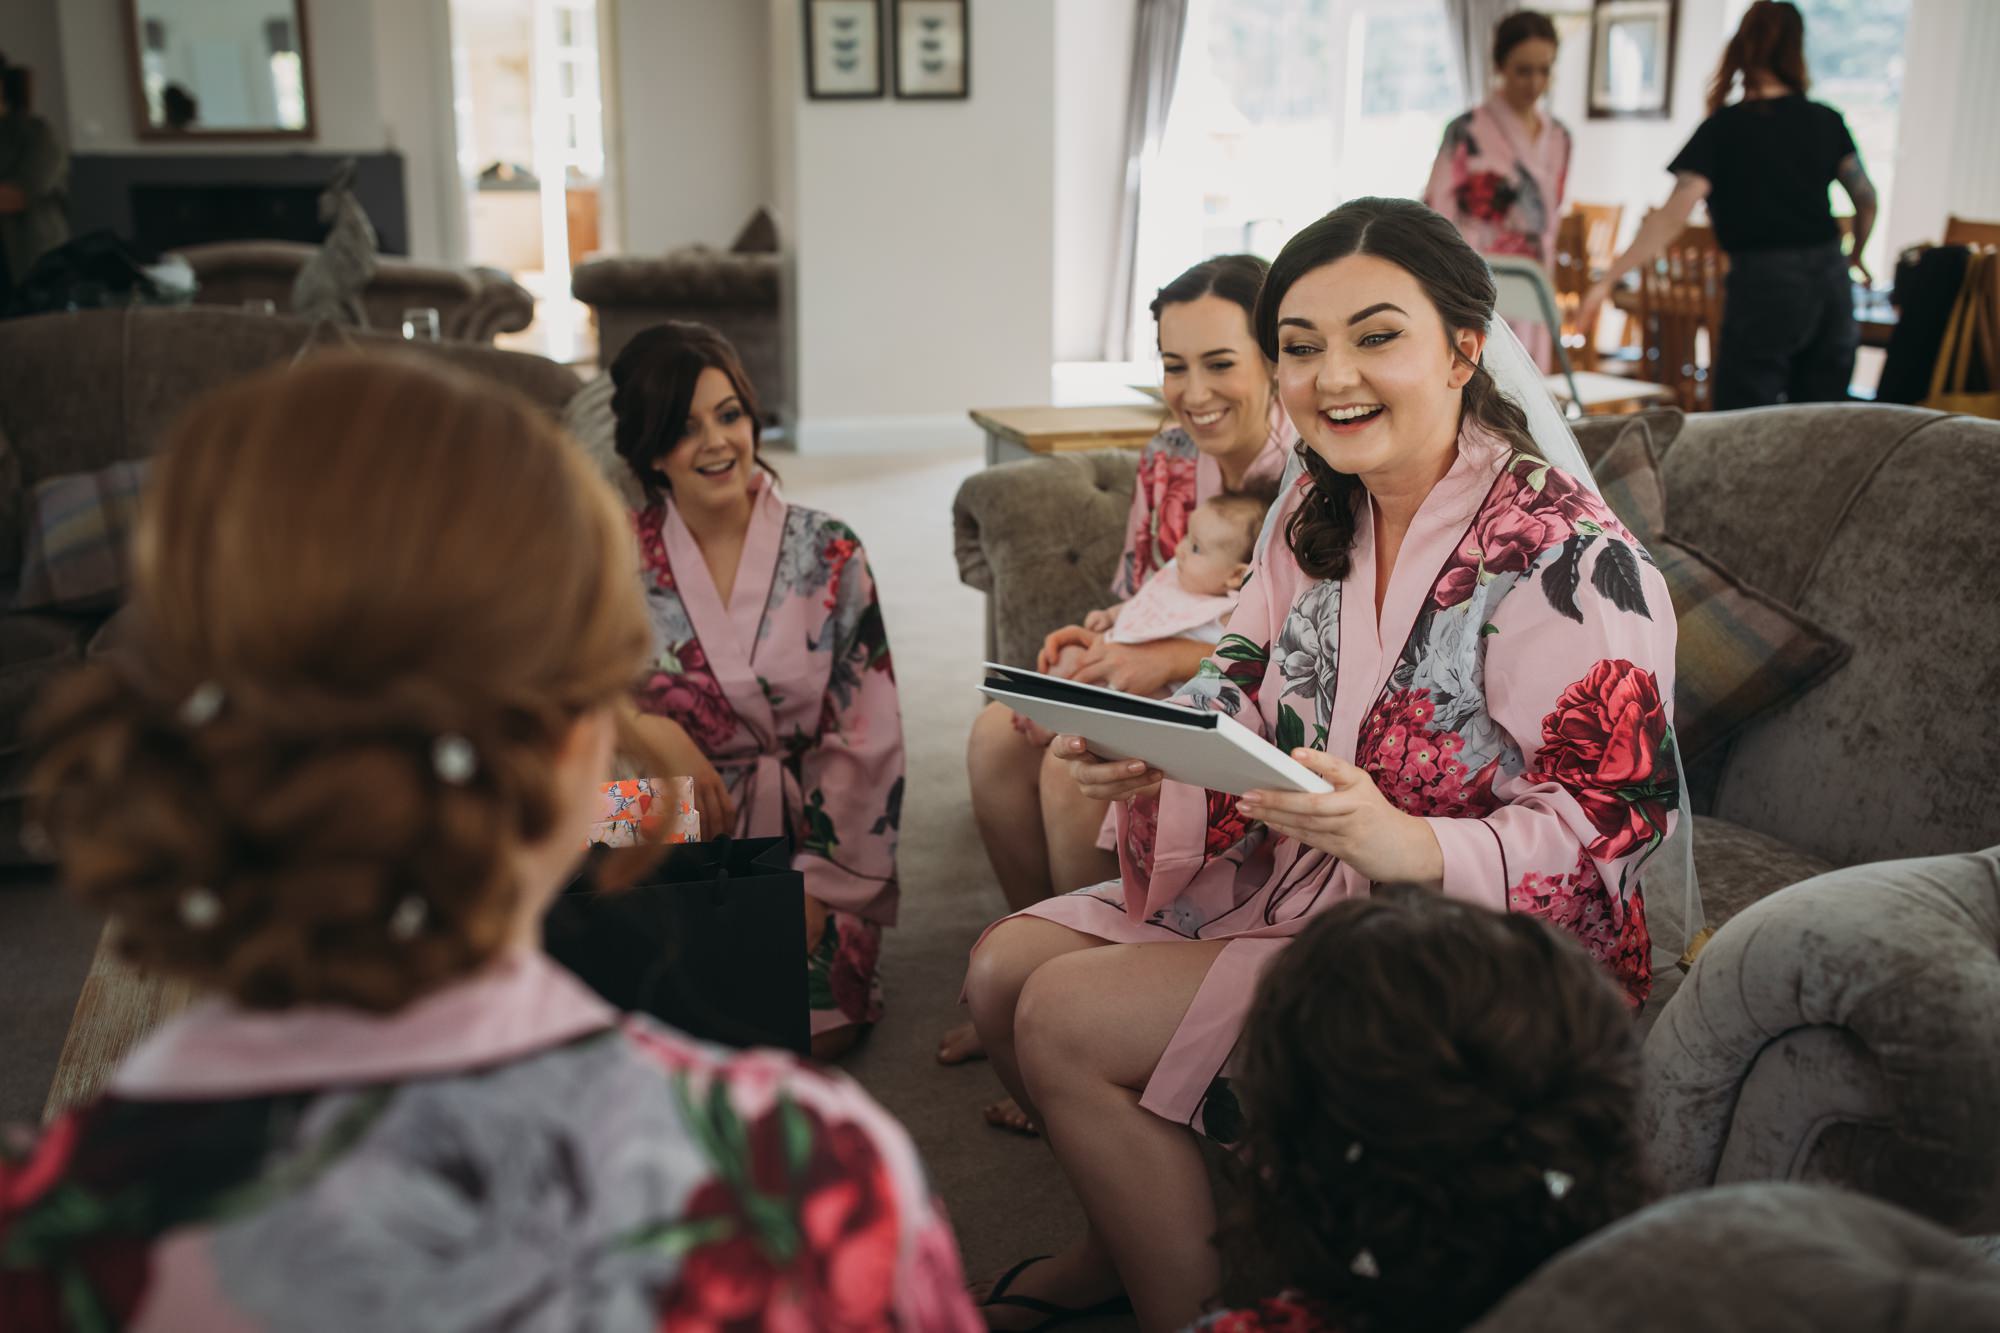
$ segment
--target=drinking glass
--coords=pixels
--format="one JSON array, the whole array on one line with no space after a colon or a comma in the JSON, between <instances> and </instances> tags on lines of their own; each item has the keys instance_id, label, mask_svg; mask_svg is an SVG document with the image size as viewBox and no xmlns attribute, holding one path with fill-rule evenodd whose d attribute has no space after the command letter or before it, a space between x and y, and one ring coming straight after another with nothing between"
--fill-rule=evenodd
<instances>
[{"instance_id":1,"label":"drinking glass","mask_svg":"<svg viewBox=\"0 0 2000 1333\"><path fill-rule=\"evenodd\" d=\"M401 330L403 339L413 341L437 342L441 340L441 324L438 310L430 307L406 308L401 315Z\"/></svg>"}]
</instances>

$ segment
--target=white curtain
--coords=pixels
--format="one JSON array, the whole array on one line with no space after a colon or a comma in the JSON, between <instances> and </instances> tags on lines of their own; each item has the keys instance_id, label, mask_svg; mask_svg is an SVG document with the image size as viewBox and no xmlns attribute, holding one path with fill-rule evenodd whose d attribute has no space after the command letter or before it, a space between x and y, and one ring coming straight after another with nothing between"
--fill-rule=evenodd
<instances>
[{"instance_id":1,"label":"white curtain","mask_svg":"<svg viewBox=\"0 0 2000 1333\"><path fill-rule=\"evenodd\" d=\"M1532 6L1531 0L1441 0L1453 38L1453 50L1456 57L1466 104L1474 106L1486 99L1492 62L1493 29L1503 17L1519 9Z\"/></svg>"},{"instance_id":2,"label":"white curtain","mask_svg":"<svg viewBox=\"0 0 2000 1333\"><path fill-rule=\"evenodd\" d=\"M1166 128L1188 17L1188 0L1139 0L1135 16L1134 51L1127 119L1125 172L1105 324L1104 360L1127 361L1132 355L1131 324L1138 247L1140 204L1147 167L1157 153Z\"/></svg>"}]
</instances>

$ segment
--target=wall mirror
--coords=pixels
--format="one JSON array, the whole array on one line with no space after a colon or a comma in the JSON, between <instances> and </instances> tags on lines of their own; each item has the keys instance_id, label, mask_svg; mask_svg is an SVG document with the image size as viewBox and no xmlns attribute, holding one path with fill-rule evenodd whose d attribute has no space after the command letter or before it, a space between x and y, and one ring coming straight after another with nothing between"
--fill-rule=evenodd
<instances>
[{"instance_id":1,"label":"wall mirror","mask_svg":"<svg viewBox=\"0 0 2000 1333\"><path fill-rule=\"evenodd\" d=\"M215 138L313 138L314 131L305 0L124 0L136 134L142 139Z\"/></svg>"}]
</instances>

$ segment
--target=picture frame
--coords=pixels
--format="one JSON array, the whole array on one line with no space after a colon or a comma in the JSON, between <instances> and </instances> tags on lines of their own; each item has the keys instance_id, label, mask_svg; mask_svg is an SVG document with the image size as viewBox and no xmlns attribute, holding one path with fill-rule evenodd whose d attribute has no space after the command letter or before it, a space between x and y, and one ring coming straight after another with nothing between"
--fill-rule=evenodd
<instances>
[{"instance_id":1,"label":"picture frame","mask_svg":"<svg viewBox=\"0 0 2000 1333\"><path fill-rule=\"evenodd\" d=\"M1666 119L1670 117L1679 0L1598 0L1591 13L1590 67L1586 114L1591 119Z\"/></svg>"},{"instance_id":2,"label":"picture frame","mask_svg":"<svg viewBox=\"0 0 2000 1333\"><path fill-rule=\"evenodd\" d=\"M970 87L970 35L969 0L894 0L896 95L901 100L967 100Z\"/></svg>"},{"instance_id":3,"label":"picture frame","mask_svg":"<svg viewBox=\"0 0 2000 1333\"><path fill-rule=\"evenodd\" d=\"M881 11L882 0L803 0L807 97L812 100L849 100L882 98L885 88Z\"/></svg>"}]
</instances>

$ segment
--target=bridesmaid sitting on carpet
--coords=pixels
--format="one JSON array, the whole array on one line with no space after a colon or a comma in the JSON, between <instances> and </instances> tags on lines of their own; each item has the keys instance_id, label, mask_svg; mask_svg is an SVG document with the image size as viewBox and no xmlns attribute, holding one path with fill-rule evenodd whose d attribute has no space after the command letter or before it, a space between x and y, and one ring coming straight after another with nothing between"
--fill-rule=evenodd
<instances>
[{"instance_id":1,"label":"bridesmaid sitting on carpet","mask_svg":"<svg viewBox=\"0 0 2000 1333\"><path fill-rule=\"evenodd\" d=\"M786 502L758 452L762 429L756 399L733 346L707 325L671 321L634 337L612 365L617 448L650 501L636 517L654 651L648 684L640 691L641 727L669 761L668 773L694 774L707 836L790 836L807 894L807 960L813 1053L822 1060L842 1055L882 1012L877 963L882 929L895 921L898 898L896 860L905 764L897 689L873 576L854 531L832 516Z\"/></svg>"},{"instance_id":2,"label":"bridesmaid sitting on carpet","mask_svg":"<svg viewBox=\"0 0 2000 1333\"><path fill-rule=\"evenodd\" d=\"M46 700L34 726L34 806L72 891L106 913L127 959L209 994L137 1047L99 1099L56 1120L38 1140L0 1134L0 1324L11 1333L133 1328L160 1330L722 1328L760 1314L770 1328L976 1328L952 1240L906 1134L849 1081L768 1052L731 1055L608 1007L540 950L542 913L575 869L650 638L628 518L581 452L524 398L420 363L333 356L234 383L195 406L158 453L133 546L131 653L80 667Z\"/></svg>"},{"instance_id":3,"label":"bridesmaid sitting on carpet","mask_svg":"<svg viewBox=\"0 0 2000 1333\"><path fill-rule=\"evenodd\" d=\"M1202 1333L1370 1333L1464 1329L1556 1253L1641 1207L1655 1190L1638 1126L1641 1071L1638 1035L1615 984L1573 941L1522 914L1504 915L1443 897L1405 893L1342 900L1325 912L1267 969L1245 1023L1237 1083L1246 1129L1239 1156L1240 1201L1221 1236L1241 1305L1201 1321Z\"/></svg>"},{"instance_id":4,"label":"bridesmaid sitting on carpet","mask_svg":"<svg viewBox=\"0 0 2000 1333\"><path fill-rule=\"evenodd\" d=\"M1099 761L1076 736L1053 741L1086 796L1119 802L1120 878L1040 903L994 926L974 949L966 985L973 1018L996 1072L1046 1136L1082 1202L1089 1230L1061 1253L1015 1272L1006 1298L1083 1309L1129 1296L1147 1330L1180 1328L1218 1291L1214 1204L1195 1133L1230 1142L1243 1130L1231 1060L1259 974L1320 911L1394 883L1544 918L1576 935L1637 1006L1649 990L1650 959L1638 870L1675 820L1678 771L1670 728L1676 623L1663 579L1599 496L1559 416L1543 441L1484 363L1496 296L1489 269L1446 219L1411 200L1357 199L1295 235L1274 263L1257 302L1256 331L1299 432L1308 485L1290 493L1221 645L1177 697L1234 715L1329 782L1330 795L1256 790L1240 798L1165 781L1139 763ZM1491 335L1512 382L1543 394L1538 375L1501 323ZM986 1310L991 1327L1024 1327L1024 1311L1002 1299Z\"/></svg>"}]
</instances>

